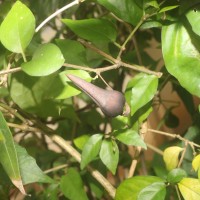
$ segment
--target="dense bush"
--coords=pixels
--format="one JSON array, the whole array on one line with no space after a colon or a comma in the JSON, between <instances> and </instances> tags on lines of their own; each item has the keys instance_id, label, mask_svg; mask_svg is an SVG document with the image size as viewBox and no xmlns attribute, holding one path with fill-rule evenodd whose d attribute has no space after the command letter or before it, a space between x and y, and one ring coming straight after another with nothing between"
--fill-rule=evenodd
<instances>
[{"instance_id":1,"label":"dense bush","mask_svg":"<svg viewBox=\"0 0 200 200\"><path fill-rule=\"evenodd\" d=\"M0 2L0 17L1 21L0 34L0 151L0 199L68 199L73 200L102 199L131 200L154 200L175 199L196 200L200 199L200 157L199 153L200 125L198 102L200 95L200 1L174 0L169 1L151 0L77 0L72 2L65 0L47 0L39 1L29 0L19 1L5 0ZM156 139L162 137L162 145L152 144L148 137ZM177 109L182 105L188 115L177 113ZM155 118L155 113L161 113L161 117ZM181 127L180 121L184 119L186 123ZM152 124L151 119L156 119L156 124ZM158 52L163 55L159 57L154 51ZM162 95L167 91L167 99ZM176 99L171 95L176 93Z\"/></svg>"}]
</instances>

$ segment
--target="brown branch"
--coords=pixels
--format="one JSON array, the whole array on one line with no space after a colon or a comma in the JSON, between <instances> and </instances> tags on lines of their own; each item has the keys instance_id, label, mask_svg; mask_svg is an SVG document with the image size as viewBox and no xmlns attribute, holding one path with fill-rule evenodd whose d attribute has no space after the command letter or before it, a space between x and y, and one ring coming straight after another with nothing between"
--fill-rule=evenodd
<instances>
[{"instance_id":1,"label":"brown branch","mask_svg":"<svg viewBox=\"0 0 200 200\"><path fill-rule=\"evenodd\" d=\"M177 134L174 134L161 131L157 130L151 129L148 128L147 131L154 133L160 134L163 135L174 138L176 138L184 142L187 142L189 145L194 146L200 148L200 145L190 141Z\"/></svg>"}]
</instances>

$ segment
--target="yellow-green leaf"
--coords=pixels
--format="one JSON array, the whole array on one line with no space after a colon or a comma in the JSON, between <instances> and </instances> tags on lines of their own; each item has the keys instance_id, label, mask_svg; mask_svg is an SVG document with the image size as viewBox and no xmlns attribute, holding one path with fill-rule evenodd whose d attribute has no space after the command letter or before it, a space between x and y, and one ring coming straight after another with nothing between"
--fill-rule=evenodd
<instances>
[{"instance_id":1,"label":"yellow-green leaf","mask_svg":"<svg viewBox=\"0 0 200 200\"><path fill-rule=\"evenodd\" d=\"M185 200L199 200L200 198L200 181L198 179L190 178L186 178L182 179L178 184L178 187L181 193Z\"/></svg>"},{"instance_id":2,"label":"yellow-green leaf","mask_svg":"<svg viewBox=\"0 0 200 200\"><path fill-rule=\"evenodd\" d=\"M182 148L177 146L173 146L171 147L170 147L166 149L165 149L163 157L167 170L169 170L169 171L177 167L179 161L178 159L179 153L184 149Z\"/></svg>"},{"instance_id":3,"label":"yellow-green leaf","mask_svg":"<svg viewBox=\"0 0 200 200\"><path fill-rule=\"evenodd\" d=\"M200 154L196 156L195 157L192 162L192 166L195 171L197 171L200 167Z\"/></svg>"}]
</instances>

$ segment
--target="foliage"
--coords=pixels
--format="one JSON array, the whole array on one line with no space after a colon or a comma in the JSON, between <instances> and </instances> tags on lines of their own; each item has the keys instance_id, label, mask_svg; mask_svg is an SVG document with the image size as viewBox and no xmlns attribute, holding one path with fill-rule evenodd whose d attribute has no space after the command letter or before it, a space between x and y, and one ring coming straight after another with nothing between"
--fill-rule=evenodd
<instances>
[{"instance_id":1,"label":"foliage","mask_svg":"<svg viewBox=\"0 0 200 200\"><path fill-rule=\"evenodd\" d=\"M200 199L200 143L200 116L197 102L200 95L200 27L200 1L174 0L170 1L152 0L87 0L63 1L5 0L0 3L0 99L0 196L4 199L9 199L20 193L24 194L24 199L68 199L73 200L102 199L131 200L154 200L175 199L196 200ZM66 76L71 74L77 76L88 82L97 85L106 95L112 89L122 92L126 100L123 114L112 118L105 116L97 106L101 107L95 97L102 99L101 95L91 90L89 94L81 86L77 88L73 82ZM162 93L166 85L170 85L173 91L184 105L188 113L191 123L179 135L161 131L168 127L171 131L176 130L183 116L175 112L180 103L175 100L167 100L162 97ZM149 134L159 134L172 139L169 143L166 137L162 146L153 146L144 138ZM156 120L156 127L151 128L147 122L152 118L151 111L159 111L160 106L164 108L164 113L162 118ZM163 60L153 58L152 51L152 42L157 45L157 49L162 53ZM154 158L149 160L144 157L150 148L154 153ZM110 106L117 98L109 98Z\"/></svg>"}]
</instances>

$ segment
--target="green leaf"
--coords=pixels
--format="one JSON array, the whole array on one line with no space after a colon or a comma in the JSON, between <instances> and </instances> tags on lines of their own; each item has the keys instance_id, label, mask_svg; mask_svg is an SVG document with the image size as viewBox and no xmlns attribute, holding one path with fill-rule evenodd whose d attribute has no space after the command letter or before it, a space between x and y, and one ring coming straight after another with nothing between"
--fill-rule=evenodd
<instances>
[{"instance_id":1,"label":"green leaf","mask_svg":"<svg viewBox=\"0 0 200 200\"><path fill-rule=\"evenodd\" d=\"M37 182L48 183L52 183L53 181L52 179L42 172L42 171L38 166L36 163L35 159L33 157L29 156L25 148L22 147L18 145L15 145L19 162L19 166L21 174L22 180L23 180L23 184L27 184Z\"/></svg>"},{"instance_id":2,"label":"green leaf","mask_svg":"<svg viewBox=\"0 0 200 200\"><path fill-rule=\"evenodd\" d=\"M56 75L57 74L48 75L50 76L38 77L33 77L29 76L23 72L19 72L19 73L12 74L9 83L9 88L11 97L14 102L21 108L27 112L37 114L37 115L42 117L53 116L57 117L60 116L67 116L70 112L70 117L72 118L76 117L76 115L73 108L71 104L66 101L60 101L52 99L49 98L49 90L52 89Z\"/></svg>"},{"instance_id":3,"label":"green leaf","mask_svg":"<svg viewBox=\"0 0 200 200\"><path fill-rule=\"evenodd\" d=\"M139 194L141 190L150 185L153 183L158 182L164 182L161 178L154 176L135 176L135 177L127 179L120 184L116 191L116 193L115 200L139 200L138 197Z\"/></svg>"},{"instance_id":4,"label":"green leaf","mask_svg":"<svg viewBox=\"0 0 200 200\"><path fill-rule=\"evenodd\" d=\"M29 9L28 7L27 7L19 1L17 1L13 6L4 20L1 25L0 30L0 38L3 45L9 50L16 53L23 53L26 47L27 47L31 40L33 36L35 28L35 19L32 13Z\"/></svg>"},{"instance_id":5,"label":"green leaf","mask_svg":"<svg viewBox=\"0 0 200 200\"><path fill-rule=\"evenodd\" d=\"M190 9L186 14L187 19L191 26L193 31L195 31L193 32L200 36L200 29L199 25L200 17L200 6L196 6L198 7L195 7L195 9Z\"/></svg>"},{"instance_id":6,"label":"green leaf","mask_svg":"<svg viewBox=\"0 0 200 200\"><path fill-rule=\"evenodd\" d=\"M146 145L143 140L138 134L135 130L127 129L120 129L122 130L118 130L114 132L114 136L121 142L128 145L131 145L143 147L145 149L147 148Z\"/></svg>"},{"instance_id":7,"label":"green leaf","mask_svg":"<svg viewBox=\"0 0 200 200\"><path fill-rule=\"evenodd\" d=\"M96 135L92 135L86 143L83 148L83 150L81 156L81 169L82 169L98 155L101 147L103 135L101 134L94 134Z\"/></svg>"},{"instance_id":8,"label":"green leaf","mask_svg":"<svg viewBox=\"0 0 200 200\"><path fill-rule=\"evenodd\" d=\"M24 194L25 194L25 192L23 186L19 168L19 164L16 150L13 139L12 134L9 129L3 115L1 111L0 112L0 159L1 157L0 161L4 169L14 185Z\"/></svg>"},{"instance_id":9,"label":"green leaf","mask_svg":"<svg viewBox=\"0 0 200 200\"><path fill-rule=\"evenodd\" d=\"M57 75L52 83L51 87L47 89L49 89L48 93L48 97L52 98L61 99L65 99L70 97L75 96L81 93L81 91L69 83L71 83L71 80L68 79L66 75L68 74L72 74L77 76L80 77L88 82L91 82L92 79L88 72L81 70L67 70L63 71Z\"/></svg>"},{"instance_id":10,"label":"green leaf","mask_svg":"<svg viewBox=\"0 0 200 200\"><path fill-rule=\"evenodd\" d=\"M89 65L87 60L86 53L86 49L77 41L69 40L65 40L57 39L56 42L62 53L67 63L83 66L87 66Z\"/></svg>"},{"instance_id":11,"label":"green leaf","mask_svg":"<svg viewBox=\"0 0 200 200\"><path fill-rule=\"evenodd\" d=\"M117 167L119 159L119 150L117 145L115 141L107 140L109 139L104 139L101 146L100 153L100 158L107 168L114 174L115 174Z\"/></svg>"},{"instance_id":12,"label":"green leaf","mask_svg":"<svg viewBox=\"0 0 200 200\"><path fill-rule=\"evenodd\" d=\"M98 3L102 5L117 16L118 17L123 20L132 24L135 25L139 22L143 15L143 11L141 7L140 7L136 1L130 0L123 1L121 0L98 0Z\"/></svg>"},{"instance_id":13,"label":"green leaf","mask_svg":"<svg viewBox=\"0 0 200 200\"><path fill-rule=\"evenodd\" d=\"M88 200L88 198L84 190L84 188L82 180L79 174L75 169L72 168L68 169L68 170L66 175L62 176L60 183L60 187L62 192L63 192L64 196L71 200Z\"/></svg>"},{"instance_id":14,"label":"green leaf","mask_svg":"<svg viewBox=\"0 0 200 200\"><path fill-rule=\"evenodd\" d=\"M174 5L172 6L168 6L161 9L160 9L159 13L161 13L172 10L180 6L178 5Z\"/></svg>"},{"instance_id":15,"label":"green leaf","mask_svg":"<svg viewBox=\"0 0 200 200\"><path fill-rule=\"evenodd\" d=\"M190 178L186 178L182 179L178 184L178 187L181 193L184 198L184 200L196 200L200 199L200 181L198 179Z\"/></svg>"},{"instance_id":16,"label":"green leaf","mask_svg":"<svg viewBox=\"0 0 200 200\"><path fill-rule=\"evenodd\" d=\"M138 198L136 199L141 200L164 200L166 195L166 186L164 182L155 182L141 190L139 194L138 193Z\"/></svg>"},{"instance_id":17,"label":"green leaf","mask_svg":"<svg viewBox=\"0 0 200 200\"><path fill-rule=\"evenodd\" d=\"M199 50L200 46L199 38L191 33L189 34L185 27L180 23L176 23L171 25L163 27L162 32L162 49L165 63L166 67L170 74L176 77L182 86L191 93L195 95L200 96L200 92L199 88L200 84L200 73Z\"/></svg>"},{"instance_id":18,"label":"green leaf","mask_svg":"<svg viewBox=\"0 0 200 200\"><path fill-rule=\"evenodd\" d=\"M131 107L131 115L132 115L140 108L146 104L151 100L152 100L157 90L158 83L158 79L157 77L153 75L149 75L141 73L137 75L132 79L129 82L126 89L125 95L128 102Z\"/></svg>"},{"instance_id":19,"label":"green leaf","mask_svg":"<svg viewBox=\"0 0 200 200\"><path fill-rule=\"evenodd\" d=\"M64 58L59 48L54 44L48 43L49 44L44 44L38 47L34 53L32 60L21 65L22 70L31 76L45 76L51 74L61 68L64 62Z\"/></svg>"},{"instance_id":20,"label":"green leaf","mask_svg":"<svg viewBox=\"0 0 200 200\"><path fill-rule=\"evenodd\" d=\"M76 34L80 37L87 40L94 42L110 42L110 41L114 42L117 34L115 26L109 21L105 19L87 19L79 20L63 19L62 21Z\"/></svg>"},{"instance_id":21,"label":"green leaf","mask_svg":"<svg viewBox=\"0 0 200 200\"><path fill-rule=\"evenodd\" d=\"M187 172L186 174L185 170L178 168L176 168L172 170L168 173L167 177L167 181L170 183L177 183L181 181L181 180L187 176Z\"/></svg>"},{"instance_id":22,"label":"green leaf","mask_svg":"<svg viewBox=\"0 0 200 200\"><path fill-rule=\"evenodd\" d=\"M163 155L163 158L166 165L166 167L169 171L177 167L179 160L178 158L181 151L183 151L183 148L176 146L173 146L166 148Z\"/></svg>"},{"instance_id":23,"label":"green leaf","mask_svg":"<svg viewBox=\"0 0 200 200\"><path fill-rule=\"evenodd\" d=\"M74 143L76 147L80 149L81 150L83 150L83 148L86 143L90 137L89 135L82 135L78 137L73 140Z\"/></svg>"}]
</instances>

